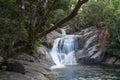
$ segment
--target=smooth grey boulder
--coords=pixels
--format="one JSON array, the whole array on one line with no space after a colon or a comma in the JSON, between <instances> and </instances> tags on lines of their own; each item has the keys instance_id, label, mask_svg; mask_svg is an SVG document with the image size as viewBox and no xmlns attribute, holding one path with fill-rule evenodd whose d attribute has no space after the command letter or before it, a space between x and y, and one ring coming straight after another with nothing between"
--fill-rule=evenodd
<instances>
[{"instance_id":1,"label":"smooth grey boulder","mask_svg":"<svg viewBox=\"0 0 120 80\"><path fill-rule=\"evenodd\" d=\"M6 72L6 74L7 80L33 80L20 73L12 72Z\"/></svg>"}]
</instances>

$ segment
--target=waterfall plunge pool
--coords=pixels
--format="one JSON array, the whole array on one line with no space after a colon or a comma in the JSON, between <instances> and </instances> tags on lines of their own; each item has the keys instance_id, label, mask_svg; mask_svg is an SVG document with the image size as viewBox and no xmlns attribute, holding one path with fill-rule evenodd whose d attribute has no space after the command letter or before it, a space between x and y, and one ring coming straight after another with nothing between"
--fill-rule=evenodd
<instances>
[{"instance_id":1,"label":"waterfall plunge pool","mask_svg":"<svg viewBox=\"0 0 120 80\"><path fill-rule=\"evenodd\" d=\"M71 66L67 66L64 68L57 68L52 70L52 75L50 76L50 80L120 80L120 68L104 67L106 66L102 67L104 66L89 65L79 65L73 66L73 65Z\"/></svg>"},{"instance_id":2,"label":"waterfall plunge pool","mask_svg":"<svg viewBox=\"0 0 120 80\"><path fill-rule=\"evenodd\" d=\"M78 50L78 38L73 35L67 35L64 29L61 30L62 35L64 35L64 37L59 38L55 39L52 49L50 52L50 54L55 64L56 65L51 67L52 73L51 77L50 75L50 80L120 80L120 68L103 67L102 66L90 65L76 65L77 63L75 55L75 51ZM84 47L83 50L86 50L89 46L94 40L97 36L97 34L95 34L89 38L86 42ZM65 65L72 65L70 66L63 66ZM91 53L95 50L97 49L94 49ZM93 34L91 33L89 33L89 34ZM88 32L87 34L88 36Z\"/></svg>"}]
</instances>

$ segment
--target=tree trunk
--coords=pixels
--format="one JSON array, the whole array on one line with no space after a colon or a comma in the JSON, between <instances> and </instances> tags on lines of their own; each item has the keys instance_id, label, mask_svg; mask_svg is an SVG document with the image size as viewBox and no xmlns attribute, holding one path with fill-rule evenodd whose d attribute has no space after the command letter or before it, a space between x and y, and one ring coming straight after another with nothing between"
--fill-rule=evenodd
<instances>
[{"instance_id":1,"label":"tree trunk","mask_svg":"<svg viewBox=\"0 0 120 80\"><path fill-rule=\"evenodd\" d=\"M18 26L15 31L15 33L14 33L8 48L8 53L6 57L7 58L11 57L12 51L12 50L14 47L14 45L19 35L22 23L24 15L24 10L25 8L24 7L23 0L17 0L19 11L20 15L19 13L19 21Z\"/></svg>"},{"instance_id":2,"label":"tree trunk","mask_svg":"<svg viewBox=\"0 0 120 80\"><path fill-rule=\"evenodd\" d=\"M29 29L28 32L29 38L29 42L24 44L24 45L20 47L20 46L14 49L13 48L15 42L18 37L20 30L23 19L23 15L24 13L22 0L17 0L22 2L21 3L21 4L19 8L20 8L20 19L18 28L16 30L15 34L14 34L11 42L9 46L9 54L7 55L11 55L12 52L21 51L21 52L25 50L28 51L26 50L31 49L36 40L37 40L42 37L46 35L52 31L62 26L62 25L76 16L81 6L89 0L78 0L78 1L75 7L71 13L71 14L66 17L58 22L53 26L49 29L43 32L39 32L42 31L39 29L43 28L43 27L45 24L47 20L47 18L46 18L50 12L53 8L53 5L51 5L51 6L48 10L48 14L46 14L44 15L45 19L45 20L42 21L44 22L41 22L40 26L35 27L36 11L37 13L36 9L33 10L32 17L30 22L30 26L27 28ZM54 4L59 0L54 0L53 3ZM39 3L40 0L38 0ZM45 6L47 4L46 2Z\"/></svg>"},{"instance_id":3,"label":"tree trunk","mask_svg":"<svg viewBox=\"0 0 120 80\"><path fill-rule=\"evenodd\" d=\"M89 0L78 0L78 1L74 9L71 14L57 23L55 25L49 29L43 32L39 35L38 34L37 38L40 38L46 35L52 31L60 27L65 23L70 20L76 16L81 6Z\"/></svg>"}]
</instances>

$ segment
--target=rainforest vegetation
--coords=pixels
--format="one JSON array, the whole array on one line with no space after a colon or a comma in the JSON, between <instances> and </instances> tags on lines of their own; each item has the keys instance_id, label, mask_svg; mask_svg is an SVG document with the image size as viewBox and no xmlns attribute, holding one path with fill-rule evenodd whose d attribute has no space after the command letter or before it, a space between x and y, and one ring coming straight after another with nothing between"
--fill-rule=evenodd
<instances>
[{"instance_id":1,"label":"rainforest vegetation","mask_svg":"<svg viewBox=\"0 0 120 80\"><path fill-rule=\"evenodd\" d=\"M93 26L97 27L98 29L102 29L104 28L108 30L110 35L108 40L104 49L106 53L114 55L120 56L120 0L0 0L0 62L13 56L23 52L30 54L34 53L37 46L37 45L41 43L41 39L45 37L46 35L47 34L56 29L59 27L63 27L67 24L72 24L76 25L78 30L79 30Z\"/></svg>"}]
</instances>

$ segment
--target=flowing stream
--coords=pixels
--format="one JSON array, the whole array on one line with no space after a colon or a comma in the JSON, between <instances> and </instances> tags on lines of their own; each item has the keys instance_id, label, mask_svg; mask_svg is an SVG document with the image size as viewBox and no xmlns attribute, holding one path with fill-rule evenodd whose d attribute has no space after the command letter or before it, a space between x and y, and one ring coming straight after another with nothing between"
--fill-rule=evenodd
<instances>
[{"instance_id":1,"label":"flowing stream","mask_svg":"<svg viewBox=\"0 0 120 80\"><path fill-rule=\"evenodd\" d=\"M75 35L68 35L70 36L66 35L66 31L65 33L64 29L61 30L63 36L66 36L64 37L55 39L52 50L51 50L50 54L55 64L55 65L50 68L58 68L65 67L65 65L76 65L77 64L75 56L75 52L78 46L76 45L78 45L77 40L78 39L73 36Z\"/></svg>"},{"instance_id":2,"label":"flowing stream","mask_svg":"<svg viewBox=\"0 0 120 80\"><path fill-rule=\"evenodd\" d=\"M87 66L89 65L78 65L74 66L67 66L66 68L56 69L52 70L53 74L53 75L50 76L50 80L120 80L120 68L114 68L106 67L91 65Z\"/></svg>"},{"instance_id":3,"label":"flowing stream","mask_svg":"<svg viewBox=\"0 0 120 80\"><path fill-rule=\"evenodd\" d=\"M115 68L96 65L80 65L82 64L77 65L77 63L75 55L76 50L78 50L78 39L72 35L67 35L64 29L61 29L61 30L63 36L59 38L55 39L52 49L50 52L50 54L55 64L55 65L51 67L53 73L50 77L51 80L120 80L120 68ZM97 52L96 46L98 45L92 45L94 46L90 47L89 46L94 40L97 36L97 34L94 35L87 39L83 48L81 51L82 55L83 54L89 53L86 55L93 55L96 50ZM98 50L97 54L92 57L93 58L97 58L101 52L99 51ZM91 32L87 33L86 32L85 36L91 34Z\"/></svg>"}]
</instances>

